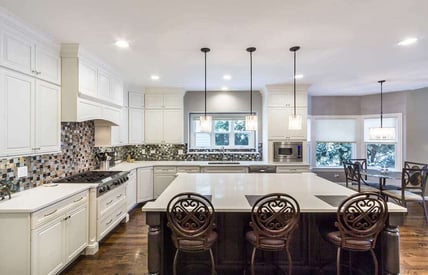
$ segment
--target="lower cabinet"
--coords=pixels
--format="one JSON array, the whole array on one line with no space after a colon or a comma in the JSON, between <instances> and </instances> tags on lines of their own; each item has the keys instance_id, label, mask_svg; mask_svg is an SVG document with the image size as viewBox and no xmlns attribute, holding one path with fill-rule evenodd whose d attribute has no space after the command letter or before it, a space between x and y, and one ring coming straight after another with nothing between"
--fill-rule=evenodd
<instances>
[{"instance_id":1,"label":"lower cabinet","mask_svg":"<svg viewBox=\"0 0 428 275\"><path fill-rule=\"evenodd\" d=\"M136 205L137 201L137 173L135 168L133 171L132 169L128 175L128 179L129 178L126 184L126 190L127 204L127 208L128 212Z\"/></svg>"},{"instance_id":2,"label":"lower cabinet","mask_svg":"<svg viewBox=\"0 0 428 275\"><path fill-rule=\"evenodd\" d=\"M60 202L52 206L45 210L41 210L31 215L32 227L35 226L31 231L31 274L35 275L56 274L66 265L82 252L86 247L88 243L88 198L87 194L80 194L73 197L69 204L63 204Z\"/></svg>"},{"instance_id":3,"label":"lower cabinet","mask_svg":"<svg viewBox=\"0 0 428 275\"><path fill-rule=\"evenodd\" d=\"M176 177L177 169L175 166L163 166L161 167L154 167L153 175L154 195L155 200L169 185L175 178Z\"/></svg>"},{"instance_id":4,"label":"lower cabinet","mask_svg":"<svg viewBox=\"0 0 428 275\"><path fill-rule=\"evenodd\" d=\"M138 168L137 171L137 203L153 200L154 196L154 183L153 168L151 167L146 167L142 168Z\"/></svg>"},{"instance_id":5,"label":"lower cabinet","mask_svg":"<svg viewBox=\"0 0 428 275\"><path fill-rule=\"evenodd\" d=\"M203 167L202 169L202 173L248 173L248 167L238 166L211 166L209 167Z\"/></svg>"},{"instance_id":6,"label":"lower cabinet","mask_svg":"<svg viewBox=\"0 0 428 275\"><path fill-rule=\"evenodd\" d=\"M299 173L310 172L310 168L309 165L295 165L291 166L277 166L276 171L276 173Z\"/></svg>"}]
</instances>

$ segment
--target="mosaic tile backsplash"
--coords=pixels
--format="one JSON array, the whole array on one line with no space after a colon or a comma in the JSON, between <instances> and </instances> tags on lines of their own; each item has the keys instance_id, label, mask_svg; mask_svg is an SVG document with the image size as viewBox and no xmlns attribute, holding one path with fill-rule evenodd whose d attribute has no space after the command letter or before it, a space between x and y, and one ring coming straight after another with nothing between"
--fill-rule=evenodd
<instances>
[{"instance_id":1,"label":"mosaic tile backsplash","mask_svg":"<svg viewBox=\"0 0 428 275\"><path fill-rule=\"evenodd\" d=\"M42 183L48 183L55 179L94 169L95 165L94 150L94 133L95 129L93 121L77 123L62 123L61 128L61 153L21 157L0 160L0 170L1 180L12 183L12 191L19 191L38 186ZM17 167L28 166L28 176L17 179Z\"/></svg>"}]
</instances>

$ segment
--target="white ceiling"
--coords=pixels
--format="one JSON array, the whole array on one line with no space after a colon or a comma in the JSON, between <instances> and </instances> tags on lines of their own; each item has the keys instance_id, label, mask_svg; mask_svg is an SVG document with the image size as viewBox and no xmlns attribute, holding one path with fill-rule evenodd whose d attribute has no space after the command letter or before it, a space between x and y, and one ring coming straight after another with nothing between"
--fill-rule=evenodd
<instances>
[{"instance_id":1,"label":"white ceiling","mask_svg":"<svg viewBox=\"0 0 428 275\"><path fill-rule=\"evenodd\" d=\"M428 0L266 0L262 1L248 0L63 0L0 0L0 5L26 22L64 42L78 43L87 50L115 66L122 72L126 82L134 89L150 86L164 86L183 87L187 90L204 90L204 60L199 48L208 47L212 49L208 56L208 90L218 90L223 86L228 86L230 90L249 90L249 54L244 50L250 46L258 47L253 56L253 87L258 90L267 84L292 83L293 61L289 48L298 44L302 48L297 53L297 72L305 75L296 82L310 84L310 95L350 95L380 93L377 80L385 79L384 92L428 87ZM407 47L396 46L398 42L409 36L419 37L418 44ZM131 45L130 49L118 49L114 44L116 38L130 39ZM160 80L155 82L150 79L150 74L159 74ZM228 81L222 79L223 74L230 74L233 78Z\"/></svg>"}]
</instances>

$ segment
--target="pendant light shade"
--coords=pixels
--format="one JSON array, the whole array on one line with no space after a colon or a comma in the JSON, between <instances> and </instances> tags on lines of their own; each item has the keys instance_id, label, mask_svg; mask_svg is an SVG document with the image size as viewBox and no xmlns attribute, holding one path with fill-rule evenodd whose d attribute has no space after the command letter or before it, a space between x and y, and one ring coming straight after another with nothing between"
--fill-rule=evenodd
<instances>
[{"instance_id":1,"label":"pendant light shade","mask_svg":"<svg viewBox=\"0 0 428 275\"><path fill-rule=\"evenodd\" d=\"M301 130L302 128L302 116L296 114L296 53L300 48L299 46L295 46L290 48L290 51L294 53L294 68L293 79L294 83L293 88L294 110L293 114L289 115L289 122L288 126L289 130Z\"/></svg>"},{"instance_id":2,"label":"pendant light shade","mask_svg":"<svg viewBox=\"0 0 428 275\"><path fill-rule=\"evenodd\" d=\"M257 114L256 116L254 112L253 114L252 105L252 94L253 96L252 87L252 53L257 50L256 49L255 47L250 47L246 49L250 54L250 113L246 116L245 121L245 127L246 131L256 131L258 126L258 121Z\"/></svg>"},{"instance_id":3,"label":"pendant light shade","mask_svg":"<svg viewBox=\"0 0 428 275\"><path fill-rule=\"evenodd\" d=\"M204 54L205 66L205 72L204 91L204 115L200 115L200 132L211 132L212 130L212 117L207 115L207 53L211 50L208 48L201 48L201 50Z\"/></svg>"},{"instance_id":4,"label":"pendant light shade","mask_svg":"<svg viewBox=\"0 0 428 275\"><path fill-rule=\"evenodd\" d=\"M395 128L391 127L383 127L383 84L386 80L381 80L377 82L380 83L381 87L380 114L380 127L373 128L369 128L369 138L372 140L394 140L395 138Z\"/></svg>"}]
</instances>

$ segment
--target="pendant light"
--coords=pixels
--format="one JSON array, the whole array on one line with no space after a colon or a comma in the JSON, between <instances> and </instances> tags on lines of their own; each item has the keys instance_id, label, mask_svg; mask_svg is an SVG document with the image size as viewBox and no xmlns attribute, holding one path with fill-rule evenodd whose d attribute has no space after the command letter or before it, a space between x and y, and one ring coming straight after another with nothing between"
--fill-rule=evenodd
<instances>
[{"instance_id":1,"label":"pendant light","mask_svg":"<svg viewBox=\"0 0 428 275\"><path fill-rule=\"evenodd\" d=\"M212 130L212 117L207 115L207 64L207 53L211 50L208 48L201 48L201 50L204 54L205 64L205 77L204 96L204 115L200 115L200 132L211 132Z\"/></svg>"},{"instance_id":2,"label":"pendant light","mask_svg":"<svg viewBox=\"0 0 428 275\"><path fill-rule=\"evenodd\" d=\"M293 76L294 84L293 88L294 108L294 113L290 115L289 116L289 130L301 130L302 128L302 116L296 114L296 53L300 48L299 46L295 46L290 48L290 51L294 53L294 72Z\"/></svg>"},{"instance_id":3,"label":"pendant light","mask_svg":"<svg viewBox=\"0 0 428 275\"><path fill-rule=\"evenodd\" d=\"M391 127L383 127L383 84L386 80L381 80L377 82L380 83L381 87L380 100L380 127L374 128L370 128L369 131L369 138L372 140L394 140L395 138L395 128Z\"/></svg>"},{"instance_id":4,"label":"pendant light","mask_svg":"<svg viewBox=\"0 0 428 275\"><path fill-rule=\"evenodd\" d=\"M256 116L254 112L253 114L252 103L253 99L252 84L252 53L257 50L256 49L255 47L250 47L246 49L250 54L250 112L245 118L245 127L246 131L253 131L257 130L257 124L258 120L257 115Z\"/></svg>"}]
</instances>

